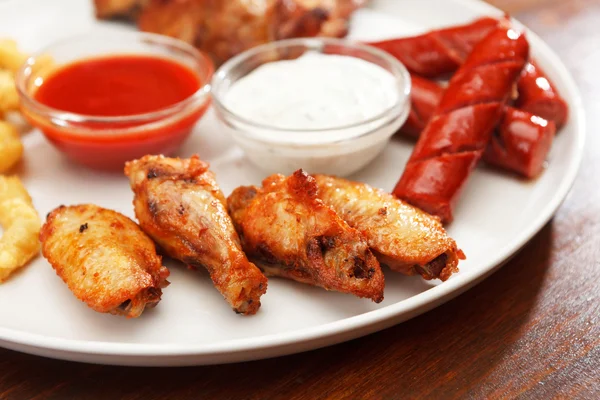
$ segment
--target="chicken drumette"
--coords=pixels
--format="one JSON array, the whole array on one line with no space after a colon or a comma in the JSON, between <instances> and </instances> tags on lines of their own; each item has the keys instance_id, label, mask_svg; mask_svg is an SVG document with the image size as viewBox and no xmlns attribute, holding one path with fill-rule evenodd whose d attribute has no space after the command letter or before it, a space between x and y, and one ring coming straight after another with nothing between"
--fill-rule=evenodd
<instances>
[{"instance_id":1,"label":"chicken drumette","mask_svg":"<svg viewBox=\"0 0 600 400\"><path fill-rule=\"evenodd\" d=\"M145 156L140 159L126 163L125 174L129 177L131 186L135 194L134 205L136 215L143 230L155 240L163 249L170 256L192 266L201 266L207 269L214 284L236 312L244 314L255 314L260 306L260 298L267 290L267 279L255 265L249 262L241 248L239 238L227 213L225 197L216 182L214 173L209 170L209 165L195 156L189 159L169 158L161 156Z\"/></svg>"}]
</instances>

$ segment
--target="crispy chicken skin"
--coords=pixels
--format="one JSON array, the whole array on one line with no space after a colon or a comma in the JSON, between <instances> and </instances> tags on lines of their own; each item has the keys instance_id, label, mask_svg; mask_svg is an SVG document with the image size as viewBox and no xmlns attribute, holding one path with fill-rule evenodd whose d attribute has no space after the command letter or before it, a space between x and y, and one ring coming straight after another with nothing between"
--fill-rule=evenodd
<instances>
[{"instance_id":1,"label":"crispy chicken skin","mask_svg":"<svg viewBox=\"0 0 600 400\"><path fill-rule=\"evenodd\" d=\"M381 263L396 271L409 275L419 274L427 280L439 278L444 282L453 273L457 272L459 259L465 259L462 251L457 249L455 241L448 236L438 219L396 198L392 195L363 183L354 182L331 176L315 175L320 197L325 203L330 206L351 226L355 228L365 236L371 249Z\"/></svg>"},{"instance_id":2,"label":"crispy chicken skin","mask_svg":"<svg viewBox=\"0 0 600 400\"><path fill-rule=\"evenodd\" d=\"M267 290L267 279L255 265L249 262L241 248L240 242L226 209L226 200L215 179L214 173L209 170L209 165L195 156L189 159L169 158L161 156L145 156L140 159L126 163L125 174L129 177L131 186L135 194L134 205L136 215L143 230L157 242L169 256L195 267L203 266L207 269L215 286L238 314L255 314L260 306L260 298Z\"/></svg>"},{"instance_id":3,"label":"crispy chicken skin","mask_svg":"<svg viewBox=\"0 0 600 400\"><path fill-rule=\"evenodd\" d=\"M258 1L238 0L95 0L97 17L104 18L128 16L135 18L139 11L138 25L141 30L175 37L185 41L210 54L218 64L245 50L270 41L294 37L324 36L341 37L347 33L348 21L352 12L363 5L367 0L262 0Z\"/></svg>"},{"instance_id":4,"label":"crispy chicken skin","mask_svg":"<svg viewBox=\"0 0 600 400\"><path fill-rule=\"evenodd\" d=\"M359 232L349 226L330 208L318 199L315 180L300 169L289 177L277 174L264 179L262 188L252 186L238 188L228 197L228 209L241 238L244 250L268 275L279 276L337 291L371 299L376 302L383 301L384 277L378 262L369 249L366 241Z\"/></svg>"},{"instance_id":5,"label":"crispy chicken skin","mask_svg":"<svg viewBox=\"0 0 600 400\"><path fill-rule=\"evenodd\" d=\"M163 266L151 239L144 234L137 224L120 213L89 204L70 206L60 206L48 214L47 219L41 230L42 253L76 297L96 311L134 318L140 316L145 308L154 307L160 300L163 288L168 285L169 270Z\"/></svg>"}]
</instances>

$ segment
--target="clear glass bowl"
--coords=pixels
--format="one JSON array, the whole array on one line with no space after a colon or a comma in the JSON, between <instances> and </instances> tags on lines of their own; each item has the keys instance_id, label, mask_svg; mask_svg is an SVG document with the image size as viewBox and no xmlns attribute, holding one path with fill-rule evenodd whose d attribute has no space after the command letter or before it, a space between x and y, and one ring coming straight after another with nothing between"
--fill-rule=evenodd
<instances>
[{"instance_id":1,"label":"clear glass bowl","mask_svg":"<svg viewBox=\"0 0 600 400\"><path fill-rule=\"evenodd\" d=\"M219 68L213 77L212 84L212 96L217 115L238 145L243 149L250 160L268 173L279 173L288 174L299 168L303 168L311 173L323 173L343 176L351 174L366 166L383 150L391 137L405 122L410 108L410 75L404 66L397 60L385 52L369 46L338 39L316 38L301 38L280 41L262 45L246 51L228 61ZM231 87L239 80L261 65L274 61L296 59L308 51L355 57L377 65L389 72L395 79L398 95L397 101L390 107L374 117L355 124L315 130L293 129L284 129L255 122L237 114L227 107L224 100Z\"/></svg>"},{"instance_id":2,"label":"clear glass bowl","mask_svg":"<svg viewBox=\"0 0 600 400\"><path fill-rule=\"evenodd\" d=\"M17 74L16 83L20 98L22 113L29 122L41 130L50 142L72 160L93 168L115 170L122 169L126 161L148 154L170 154L176 151L191 132L210 104L210 82L214 69L212 61L193 47L179 40L160 35L136 32L120 32L112 34L87 34L65 39L51 45L29 58ZM91 116L62 111L42 104L35 99L35 92L43 83L43 79L65 65L83 59L119 55L151 55L179 62L198 74L201 84L200 88L189 97L171 106L153 112L123 116Z\"/></svg>"}]
</instances>

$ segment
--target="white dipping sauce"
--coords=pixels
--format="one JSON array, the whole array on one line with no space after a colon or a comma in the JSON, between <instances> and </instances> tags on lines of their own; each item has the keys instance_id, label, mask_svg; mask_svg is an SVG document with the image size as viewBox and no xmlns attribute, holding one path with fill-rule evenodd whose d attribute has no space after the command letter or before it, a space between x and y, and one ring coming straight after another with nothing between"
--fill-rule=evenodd
<instances>
[{"instance_id":1,"label":"white dipping sauce","mask_svg":"<svg viewBox=\"0 0 600 400\"><path fill-rule=\"evenodd\" d=\"M398 100L399 95L397 83L393 75L378 65L350 56L330 55L314 52L309 52L296 59L271 62L259 67L235 83L224 98L225 106L235 113L250 121L283 129L305 130L329 129L345 125L355 124L377 116L394 105ZM342 136L351 137L365 132L351 128Z\"/></svg>"}]
</instances>

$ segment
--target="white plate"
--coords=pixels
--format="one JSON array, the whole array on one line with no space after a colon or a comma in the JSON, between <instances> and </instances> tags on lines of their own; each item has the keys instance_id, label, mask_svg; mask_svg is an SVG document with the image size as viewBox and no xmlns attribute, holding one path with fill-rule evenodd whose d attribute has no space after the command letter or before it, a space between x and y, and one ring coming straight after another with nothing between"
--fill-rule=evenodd
<instances>
[{"instance_id":1,"label":"white plate","mask_svg":"<svg viewBox=\"0 0 600 400\"><path fill-rule=\"evenodd\" d=\"M456 218L449 231L466 253L468 260L460 264L461 272L441 285L386 272L385 300L380 304L279 279L272 279L258 316L245 317L234 314L212 286L207 274L190 272L178 265L172 265L171 285L165 291L160 305L135 321L96 313L77 300L41 257L0 287L0 346L54 358L101 363L132 365L183 365L221 363L264 358L304 351L344 341L377 331L411 318L441 304L479 282L526 243L552 216L569 191L582 157L584 134L582 103L572 78L555 54L535 34L528 34L534 53L567 100L571 111L570 121L557 138L551 154L548 168L536 182L525 182L480 168L473 174L456 210ZM42 216L58 205L90 202L117 210L133 218L132 197L125 176L95 173L69 163L47 143L38 131L25 136L26 156L23 177ZM351 31L352 38L374 39L415 33L444 25L463 23L483 14L502 15L499 11L485 4L470 0L380 0L356 14ZM90 0L23 1L0 2L0 34L8 34L19 40L27 49L34 50L61 37L93 29L125 29L118 24L94 22ZM211 164L226 195L239 185L260 182L264 175L251 166L240 151L218 128L210 114L201 122L181 153L185 156L196 152ZM411 150L410 144L394 140L378 160L353 178L388 189L393 187Z\"/></svg>"}]
</instances>

